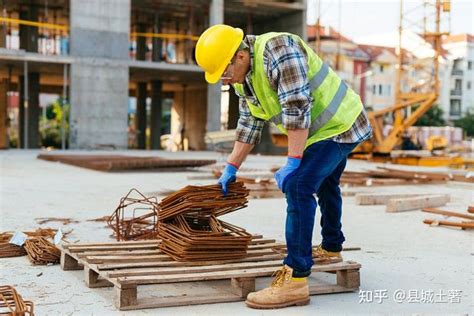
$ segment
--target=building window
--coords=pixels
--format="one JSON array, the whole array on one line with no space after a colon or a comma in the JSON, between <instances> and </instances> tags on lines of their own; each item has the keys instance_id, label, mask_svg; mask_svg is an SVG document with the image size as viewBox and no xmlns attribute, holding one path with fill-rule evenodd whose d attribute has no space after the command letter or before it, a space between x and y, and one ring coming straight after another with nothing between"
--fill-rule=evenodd
<instances>
[{"instance_id":1,"label":"building window","mask_svg":"<svg viewBox=\"0 0 474 316\"><path fill-rule=\"evenodd\" d=\"M460 79L456 79L455 82L455 90L462 90L462 80Z\"/></svg>"},{"instance_id":2,"label":"building window","mask_svg":"<svg viewBox=\"0 0 474 316\"><path fill-rule=\"evenodd\" d=\"M384 70L384 66L382 65L380 65L379 69L381 74L382 73L383 73Z\"/></svg>"},{"instance_id":3,"label":"building window","mask_svg":"<svg viewBox=\"0 0 474 316\"><path fill-rule=\"evenodd\" d=\"M372 92L375 96L376 92L376 85L374 84L373 87Z\"/></svg>"},{"instance_id":4,"label":"building window","mask_svg":"<svg viewBox=\"0 0 474 316\"><path fill-rule=\"evenodd\" d=\"M387 85L387 96L390 96L391 94L391 85Z\"/></svg>"},{"instance_id":5,"label":"building window","mask_svg":"<svg viewBox=\"0 0 474 316\"><path fill-rule=\"evenodd\" d=\"M468 61L468 70L471 70L472 68L472 61Z\"/></svg>"},{"instance_id":6,"label":"building window","mask_svg":"<svg viewBox=\"0 0 474 316\"><path fill-rule=\"evenodd\" d=\"M380 83L378 86L378 94L381 95L382 95L382 86Z\"/></svg>"},{"instance_id":7,"label":"building window","mask_svg":"<svg viewBox=\"0 0 474 316\"><path fill-rule=\"evenodd\" d=\"M461 112L461 104L460 100L451 100L450 105L450 115L453 116L460 116Z\"/></svg>"},{"instance_id":8,"label":"building window","mask_svg":"<svg viewBox=\"0 0 474 316\"><path fill-rule=\"evenodd\" d=\"M467 90L469 90L471 89L471 81L467 81L467 88L466 86Z\"/></svg>"}]
</instances>

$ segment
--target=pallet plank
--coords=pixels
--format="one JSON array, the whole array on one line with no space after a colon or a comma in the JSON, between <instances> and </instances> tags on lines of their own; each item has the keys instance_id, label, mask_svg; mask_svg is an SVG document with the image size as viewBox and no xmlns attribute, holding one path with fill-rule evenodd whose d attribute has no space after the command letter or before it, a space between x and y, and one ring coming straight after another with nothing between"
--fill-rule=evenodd
<instances>
[{"instance_id":1,"label":"pallet plank","mask_svg":"<svg viewBox=\"0 0 474 316\"><path fill-rule=\"evenodd\" d=\"M281 260L285 257L280 254L273 254L256 257L249 257L240 259L230 260L217 261L197 262L181 262L173 261L151 262L125 263L99 264L97 266L99 270L125 269L130 268L162 267L181 266L186 266L186 267L207 265L224 264L234 263L241 262L258 262L268 260L274 260L278 259Z\"/></svg>"},{"instance_id":2,"label":"pallet plank","mask_svg":"<svg viewBox=\"0 0 474 316\"><path fill-rule=\"evenodd\" d=\"M141 276L121 277L117 278L117 282L121 285L140 284L140 285L147 284L156 284L180 282L203 281L225 279L244 277L259 277L272 275L275 271L275 267L269 267L267 268L257 268L241 269L226 271L220 271L196 273L186 273L165 275ZM316 272L318 271L323 272L327 270L335 271L349 269L357 269L361 266L357 264L348 264L346 261L329 265L317 265L313 266L312 271Z\"/></svg>"}]
</instances>

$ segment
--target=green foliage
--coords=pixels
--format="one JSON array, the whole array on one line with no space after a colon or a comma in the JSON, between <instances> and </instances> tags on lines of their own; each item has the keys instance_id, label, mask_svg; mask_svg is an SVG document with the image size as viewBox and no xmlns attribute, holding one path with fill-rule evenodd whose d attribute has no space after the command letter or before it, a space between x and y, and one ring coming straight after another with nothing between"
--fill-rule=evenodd
<instances>
[{"instance_id":1,"label":"green foliage","mask_svg":"<svg viewBox=\"0 0 474 316\"><path fill-rule=\"evenodd\" d=\"M437 105L435 105L428 110L415 124L415 126L445 126L446 124L445 120L443 118L443 110Z\"/></svg>"},{"instance_id":2,"label":"green foliage","mask_svg":"<svg viewBox=\"0 0 474 316\"><path fill-rule=\"evenodd\" d=\"M468 110L462 118L455 121L454 120L454 125L457 127L461 127L467 135L468 136L473 137L474 135L474 111L472 110Z\"/></svg>"},{"instance_id":3,"label":"green foliage","mask_svg":"<svg viewBox=\"0 0 474 316\"><path fill-rule=\"evenodd\" d=\"M46 108L46 118L41 117L40 124L40 130L41 142L42 146L47 147L61 148L61 124L63 113L65 116L65 129L66 147L68 147L69 125L68 123L69 119L69 112L70 108L69 104L64 104L64 114L61 106L62 100L63 99L59 98Z\"/></svg>"}]
</instances>

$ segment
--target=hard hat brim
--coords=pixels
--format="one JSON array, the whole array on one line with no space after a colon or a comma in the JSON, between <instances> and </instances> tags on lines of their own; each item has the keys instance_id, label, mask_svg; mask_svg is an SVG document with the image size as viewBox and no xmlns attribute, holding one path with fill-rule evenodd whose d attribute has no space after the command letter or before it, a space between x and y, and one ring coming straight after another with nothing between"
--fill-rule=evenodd
<instances>
[{"instance_id":1,"label":"hard hat brim","mask_svg":"<svg viewBox=\"0 0 474 316\"><path fill-rule=\"evenodd\" d=\"M225 57L223 65L217 70L216 71L212 73L208 72L205 72L205 78L208 83L213 84L217 83L221 77L225 70L227 66L230 62L235 54L243 39L244 35L243 31L239 28L235 28L236 32L235 37L235 43L231 51L232 53Z\"/></svg>"}]
</instances>

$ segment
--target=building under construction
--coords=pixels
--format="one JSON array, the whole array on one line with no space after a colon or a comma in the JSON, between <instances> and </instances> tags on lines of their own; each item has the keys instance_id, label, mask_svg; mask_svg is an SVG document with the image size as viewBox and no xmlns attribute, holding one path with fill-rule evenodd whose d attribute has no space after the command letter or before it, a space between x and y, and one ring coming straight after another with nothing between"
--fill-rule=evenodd
<instances>
[{"instance_id":1,"label":"building under construction","mask_svg":"<svg viewBox=\"0 0 474 316\"><path fill-rule=\"evenodd\" d=\"M235 127L238 116L236 97L231 96L228 117L221 118L221 84L207 85L202 72L194 60L194 47L199 34L210 25L224 23L240 27L247 33L260 33L268 31L289 31L305 37L306 21L306 1L280 1L208 0L191 1L175 0L2 0L1 6L0 24L0 147L9 148L8 129L16 131L19 148L38 148L40 144L39 119L42 112L41 95L50 94L60 98L62 105L70 104L70 116L62 115L62 146L73 148L161 148L162 134L172 134L171 140L177 148L204 149L205 132L221 130L223 120L229 128ZM16 107L16 121L6 111Z\"/></svg>"}]
</instances>

